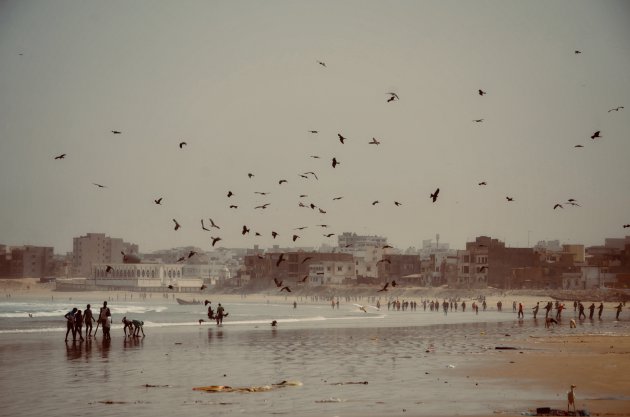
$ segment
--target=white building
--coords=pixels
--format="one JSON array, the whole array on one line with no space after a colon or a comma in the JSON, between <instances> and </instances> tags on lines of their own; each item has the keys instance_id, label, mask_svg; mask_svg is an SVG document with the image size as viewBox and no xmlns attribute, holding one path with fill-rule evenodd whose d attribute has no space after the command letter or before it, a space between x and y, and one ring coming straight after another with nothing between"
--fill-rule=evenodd
<instances>
[{"instance_id":1,"label":"white building","mask_svg":"<svg viewBox=\"0 0 630 417\"><path fill-rule=\"evenodd\" d=\"M571 290L578 289L599 289L607 287L616 282L616 274L608 272L608 267L590 266L582 266L579 272L562 274L562 288Z\"/></svg>"},{"instance_id":2,"label":"white building","mask_svg":"<svg viewBox=\"0 0 630 417\"><path fill-rule=\"evenodd\" d=\"M92 264L97 263L119 263L123 261L123 251L125 254L138 252L138 246L130 243L125 242L120 238L112 238L107 236L103 233L89 233L85 236L77 237L73 238L73 243L72 272L74 276L81 277L88 277L92 269Z\"/></svg>"},{"instance_id":3,"label":"white building","mask_svg":"<svg viewBox=\"0 0 630 417\"><path fill-rule=\"evenodd\" d=\"M184 271L184 265L180 264L136 263L132 264L126 263L117 263L115 264L94 264L92 268L91 278L88 283L88 286L103 287L114 290L159 291L190 292L198 292L203 284L203 280L198 276L185 276ZM173 286L173 290L168 288L169 284ZM111 270L107 271L109 265Z\"/></svg>"},{"instance_id":4,"label":"white building","mask_svg":"<svg viewBox=\"0 0 630 417\"><path fill-rule=\"evenodd\" d=\"M308 281L310 285L338 285L351 280L356 280L356 273L354 261L320 261L309 265L309 276Z\"/></svg>"}]
</instances>

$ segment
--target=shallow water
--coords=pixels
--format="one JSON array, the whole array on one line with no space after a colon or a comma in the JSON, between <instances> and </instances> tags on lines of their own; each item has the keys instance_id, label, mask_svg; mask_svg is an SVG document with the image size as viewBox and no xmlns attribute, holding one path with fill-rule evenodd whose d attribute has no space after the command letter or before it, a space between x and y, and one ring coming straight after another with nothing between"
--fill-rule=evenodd
<instances>
[{"instance_id":1,"label":"shallow water","mask_svg":"<svg viewBox=\"0 0 630 417\"><path fill-rule=\"evenodd\" d=\"M514 410L525 410L530 399L556 399L551 393L532 391L511 392L506 388L497 399L496 390L476 385L474 381L454 374L453 369L475 360L478 355L500 355L494 346L509 345L514 337L569 333L568 325L547 330L543 320L516 320L513 312L449 312L368 310L365 314L349 302L334 310L325 304L300 304L296 310L291 304L242 302L226 305L229 316L221 327L209 322L199 325L197 320L205 315L205 306L180 306L164 301L110 302L115 324L124 316L145 321L145 338L125 339L120 324L113 326L111 343L103 341L100 333L89 342L64 342L65 323L62 316L72 305L57 303L0 303L0 385L3 395L1 416L133 415L137 417L163 415L218 416L251 415L333 416L384 415L479 415L506 408L506 397ZM300 381L302 385L255 393L211 393L192 391L194 386L225 385L236 387L269 385L285 380ZM602 321L586 321L579 325L582 332L607 334L628 333L629 325L606 316ZM35 317L10 317L11 313L28 309ZM279 321L277 329L269 326L272 319Z\"/></svg>"}]
</instances>

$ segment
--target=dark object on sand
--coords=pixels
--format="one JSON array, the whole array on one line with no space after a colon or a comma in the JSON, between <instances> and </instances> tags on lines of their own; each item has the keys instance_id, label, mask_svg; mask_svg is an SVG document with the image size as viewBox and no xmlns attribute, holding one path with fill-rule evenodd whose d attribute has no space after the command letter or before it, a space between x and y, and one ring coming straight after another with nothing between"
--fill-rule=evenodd
<instances>
[{"instance_id":1,"label":"dark object on sand","mask_svg":"<svg viewBox=\"0 0 630 417\"><path fill-rule=\"evenodd\" d=\"M540 407L536 409L536 416L590 416L590 411L583 409L574 411L568 411L557 409L553 409L549 407Z\"/></svg>"},{"instance_id":2,"label":"dark object on sand","mask_svg":"<svg viewBox=\"0 0 630 417\"><path fill-rule=\"evenodd\" d=\"M496 345L495 350L516 350L519 348L507 346L497 346Z\"/></svg>"}]
</instances>

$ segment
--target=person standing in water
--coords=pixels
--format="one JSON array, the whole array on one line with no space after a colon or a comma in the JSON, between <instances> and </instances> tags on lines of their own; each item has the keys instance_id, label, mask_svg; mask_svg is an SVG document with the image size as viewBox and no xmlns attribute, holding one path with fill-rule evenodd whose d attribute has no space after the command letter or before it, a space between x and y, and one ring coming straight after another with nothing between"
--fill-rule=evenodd
<instances>
[{"instance_id":1,"label":"person standing in water","mask_svg":"<svg viewBox=\"0 0 630 417\"><path fill-rule=\"evenodd\" d=\"M225 316L224 311L224 309L220 303L219 302L216 312L216 321L217 325L222 325L222 321L224 316Z\"/></svg>"},{"instance_id":2,"label":"person standing in water","mask_svg":"<svg viewBox=\"0 0 630 417\"><path fill-rule=\"evenodd\" d=\"M76 307L64 315L64 319L65 317L67 321L67 331L65 337L65 341L67 341L69 332L72 331L73 333L73 340L76 340L75 319L75 315L78 309Z\"/></svg>"},{"instance_id":3,"label":"person standing in water","mask_svg":"<svg viewBox=\"0 0 630 417\"><path fill-rule=\"evenodd\" d=\"M86 338L87 338L91 337L92 329L93 328L92 324L95 320L91 309L91 305L87 304L86 308L83 313L84 325L85 323L86 331Z\"/></svg>"}]
</instances>

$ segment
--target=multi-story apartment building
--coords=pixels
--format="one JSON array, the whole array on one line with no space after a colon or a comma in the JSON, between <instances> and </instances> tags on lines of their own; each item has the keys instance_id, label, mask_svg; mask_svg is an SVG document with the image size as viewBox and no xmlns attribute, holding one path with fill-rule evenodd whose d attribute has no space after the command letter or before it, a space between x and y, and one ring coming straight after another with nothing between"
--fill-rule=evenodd
<instances>
[{"instance_id":1,"label":"multi-story apartment building","mask_svg":"<svg viewBox=\"0 0 630 417\"><path fill-rule=\"evenodd\" d=\"M42 247L26 245L27 246L12 247L8 253L5 245L0 251L0 276L16 278L29 277L41 278L53 274L55 269L55 264L52 247Z\"/></svg>"},{"instance_id":2,"label":"multi-story apartment building","mask_svg":"<svg viewBox=\"0 0 630 417\"><path fill-rule=\"evenodd\" d=\"M345 232L338 236L338 246L341 248L349 248L360 249L368 247L382 247L387 245L387 239L388 238L374 235L358 235L355 233Z\"/></svg>"},{"instance_id":3,"label":"multi-story apartment building","mask_svg":"<svg viewBox=\"0 0 630 417\"><path fill-rule=\"evenodd\" d=\"M91 272L93 263L123 263L123 254L129 254L138 253L138 245L125 242L119 238L112 238L107 236L103 233L89 233L85 236L77 237L73 238L73 276L88 277Z\"/></svg>"}]
</instances>

